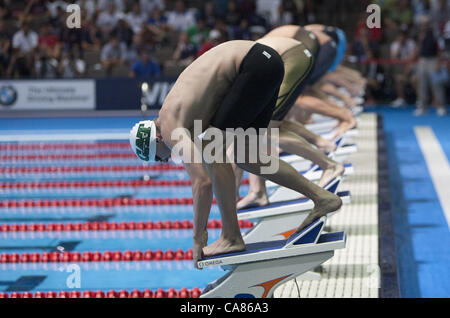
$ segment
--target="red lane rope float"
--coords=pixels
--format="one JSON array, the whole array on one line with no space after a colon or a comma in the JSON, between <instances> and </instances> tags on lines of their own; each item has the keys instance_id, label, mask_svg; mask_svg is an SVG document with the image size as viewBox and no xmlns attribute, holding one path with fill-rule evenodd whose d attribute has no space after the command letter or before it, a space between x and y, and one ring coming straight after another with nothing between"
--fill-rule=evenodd
<instances>
[{"instance_id":1,"label":"red lane rope float","mask_svg":"<svg viewBox=\"0 0 450 318\"><path fill-rule=\"evenodd\" d=\"M100 143L41 143L19 144L0 144L0 150L43 150L70 149L103 149L107 148L120 149L131 149L129 142L104 142Z\"/></svg>"},{"instance_id":2,"label":"red lane rope float","mask_svg":"<svg viewBox=\"0 0 450 318\"><path fill-rule=\"evenodd\" d=\"M74 188L97 187L134 187L157 186L191 186L191 180L89 180L87 181L59 181L31 182L0 182L0 189L36 189L59 188ZM244 179L241 184L248 184L248 179Z\"/></svg>"},{"instance_id":3,"label":"red lane rope float","mask_svg":"<svg viewBox=\"0 0 450 318\"><path fill-rule=\"evenodd\" d=\"M87 159L91 160L98 159L137 159L136 154L129 152L131 153L112 153L90 154L49 154L43 155L39 154L27 155L4 155L0 156L0 160L6 161L10 161L12 160L16 161L29 160L68 160L72 159L79 160Z\"/></svg>"},{"instance_id":4,"label":"red lane rope float","mask_svg":"<svg viewBox=\"0 0 450 318\"><path fill-rule=\"evenodd\" d=\"M192 260L192 249L185 251L179 249L175 251L171 249L164 251L159 249L155 251L150 250L142 251L141 250L133 251L128 250L123 252L119 251L106 251L102 252L98 251L73 252L69 251L61 252L53 251L55 252L31 253L24 253L20 254L16 253L4 253L0 254L0 264L13 263L56 263L79 262L107 262L130 261L173 261Z\"/></svg>"},{"instance_id":5,"label":"red lane rope float","mask_svg":"<svg viewBox=\"0 0 450 318\"><path fill-rule=\"evenodd\" d=\"M61 199L39 200L41 199L33 200L10 200L0 201L0 208L20 208L43 207L105 207L128 206L150 206L173 205L193 205L193 199L185 197L183 198L152 198L148 199L142 198L113 198L91 199ZM212 202L215 203L215 198Z\"/></svg>"},{"instance_id":6,"label":"red lane rope float","mask_svg":"<svg viewBox=\"0 0 450 318\"><path fill-rule=\"evenodd\" d=\"M111 172L134 171L159 171L180 170L184 170L184 166L177 166L169 164L162 164L158 165L151 165L147 166L143 165L132 165L110 166L70 166L48 167L0 167L0 173L63 173L86 172L106 172L113 171Z\"/></svg>"},{"instance_id":7,"label":"red lane rope float","mask_svg":"<svg viewBox=\"0 0 450 318\"><path fill-rule=\"evenodd\" d=\"M88 290L83 292L77 291L63 291L57 292L53 291L43 292L39 291L33 292L12 292L9 294L4 292L0 292L0 298L198 298L201 294L201 289L195 287L191 289L183 288L178 290L171 288L167 290L160 288L156 290L145 289L143 291L136 289L130 292L124 289L119 291L111 290L106 292L101 290L93 291Z\"/></svg>"},{"instance_id":8,"label":"red lane rope float","mask_svg":"<svg viewBox=\"0 0 450 318\"><path fill-rule=\"evenodd\" d=\"M40 223L0 224L0 232L48 232L71 231L104 231L127 230L170 230L193 229L193 223L189 220L185 220L181 221L177 220L175 221L171 221L125 222L96 222L74 223L47 223L49 224ZM208 222L207 227L210 229L217 229L222 228L222 221L213 219ZM242 228L249 228L253 227L253 223L247 220L239 220L239 226Z\"/></svg>"}]
</instances>

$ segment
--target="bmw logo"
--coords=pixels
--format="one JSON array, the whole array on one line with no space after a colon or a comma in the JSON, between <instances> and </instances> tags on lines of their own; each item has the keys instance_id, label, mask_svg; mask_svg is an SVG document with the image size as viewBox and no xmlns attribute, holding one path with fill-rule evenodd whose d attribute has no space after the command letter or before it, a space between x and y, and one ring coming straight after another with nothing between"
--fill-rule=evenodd
<instances>
[{"instance_id":1,"label":"bmw logo","mask_svg":"<svg viewBox=\"0 0 450 318\"><path fill-rule=\"evenodd\" d=\"M13 105L17 98L17 93L15 89L11 86L3 86L1 87L0 88L0 105L4 106L8 106Z\"/></svg>"}]
</instances>

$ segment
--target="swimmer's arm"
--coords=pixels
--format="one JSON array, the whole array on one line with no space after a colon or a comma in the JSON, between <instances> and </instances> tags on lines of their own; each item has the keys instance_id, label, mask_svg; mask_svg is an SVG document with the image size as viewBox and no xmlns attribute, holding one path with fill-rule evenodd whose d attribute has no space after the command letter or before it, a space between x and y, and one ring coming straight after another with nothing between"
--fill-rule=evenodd
<instances>
[{"instance_id":1,"label":"swimmer's arm","mask_svg":"<svg viewBox=\"0 0 450 318\"><path fill-rule=\"evenodd\" d=\"M165 142L170 148L180 155L186 170L190 177L193 196L194 222L194 227L193 231L194 241L202 235L206 229L212 202L212 186L209 175L203 163L202 159L201 150L197 147L202 145L200 141L196 145L193 141L191 131L185 128L180 127L175 121L166 121L162 126L162 135Z\"/></svg>"},{"instance_id":2,"label":"swimmer's arm","mask_svg":"<svg viewBox=\"0 0 450 318\"><path fill-rule=\"evenodd\" d=\"M203 249L207 244L208 238L207 225L211 208L213 196L213 188L208 174L203 164L204 163L184 163L184 166L190 177L193 197L193 208L194 212L193 223L193 262L195 267L198 268L197 261L202 257Z\"/></svg>"},{"instance_id":3,"label":"swimmer's arm","mask_svg":"<svg viewBox=\"0 0 450 318\"><path fill-rule=\"evenodd\" d=\"M211 208L213 196L212 185L208 174L203 164L201 163L185 163L184 166L190 177L193 197L194 220L193 225L193 241L201 239L207 229L207 225Z\"/></svg>"}]
</instances>

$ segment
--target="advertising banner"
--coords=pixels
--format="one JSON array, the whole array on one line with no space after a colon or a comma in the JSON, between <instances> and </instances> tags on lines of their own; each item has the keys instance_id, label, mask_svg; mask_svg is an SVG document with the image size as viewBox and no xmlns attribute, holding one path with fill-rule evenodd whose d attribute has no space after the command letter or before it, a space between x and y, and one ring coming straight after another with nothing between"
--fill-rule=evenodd
<instances>
[{"instance_id":1,"label":"advertising banner","mask_svg":"<svg viewBox=\"0 0 450 318\"><path fill-rule=\"evenodd\" d=\"M62 79L57 80L0 80L0 111L11 110L93 110L96 108L96 85L95 80L91 79L70 80Z\"/></svg>"}]
</instances>

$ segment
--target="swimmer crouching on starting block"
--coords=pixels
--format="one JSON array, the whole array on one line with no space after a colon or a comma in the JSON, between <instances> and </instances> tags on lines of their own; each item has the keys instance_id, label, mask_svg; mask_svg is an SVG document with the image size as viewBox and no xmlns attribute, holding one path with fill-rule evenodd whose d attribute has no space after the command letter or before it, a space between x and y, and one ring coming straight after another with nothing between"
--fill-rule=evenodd
<instances>
[{"instance_id":1,"label":"swimmer crouching on starting block","mask_svg":"<svg viewBox=\"0 0 450 318\"><path fill-rule=\"evenodd\" d=\"M322 188L335 178L343 174L345 169L344 166L328 157L320 150L312 146L303 136L308 135L314 135L305 128L300 123L285 120L286 115L290 110L307 85L314 65L314 56L304 44L296 40L284 37L266 37L257 40L257 42L268 46L276 50L283 60L285 71L283 81L281 85L275 108L269 124L269 128L279 128L279 146L282 150L299 156L311 161L321 167L323 172L318 184ZM241 209L256 206L264 206L270 204L265 185L265 180L259 176L250 174L249 179L250 186L249 193L241 200L237 204L237 208ZM243 171L234 167L236 179L237 198L239 198L239 187ZM330 152L336 150L336 145L332 142L327 141L330 145L326 152Z\"/></svg>"},{"instance_id":2,"label":"swimmer crouching on starting block","mask_svg":"<svg viewBox=\"0 0 450 318\"><path fill-rule=\"evenodd\" d=\"M273 112L284 73L283 61L277 52L268 46L251 41L229 41L218 46L205 53L184 70L167 96L157 118L153 121L144 121L135 125L130 133L130 143L137 156L145 161L166 161L171 155L171 150L182 145L182 158L184 166L190 177L192 185L194 217L193 238L193 256L195 267L201 257L246 250L239 227L236 210L235 189L235 180L231 164L227 163L207 162L201 153L200 162L194 157L209 144L203 139L200 143L201 150L197 148L199 138L193 135L194 121L201 120L203 132L211 127L217 128L225 135L225 129L267 128ZM275 173L263 175L270 181L304 194L316 204L310 214L310 223L301 225L304 227L320 217L339 209L343 203L339 197L314 184L302 176L292 167L277 157L269 157L279 166ZM222 231L219 239L208 246L207 224L213 199L213 191L221 213L222 223ZM257 162L253 163L247 160L243 162L235 160L240 168L253 174L262 175L266 165L258 157ZM250 156L248 144L244 150L246 159ZM225 141L221 147L225 155L227 146Z\"/></svg>"}]
</instances>

